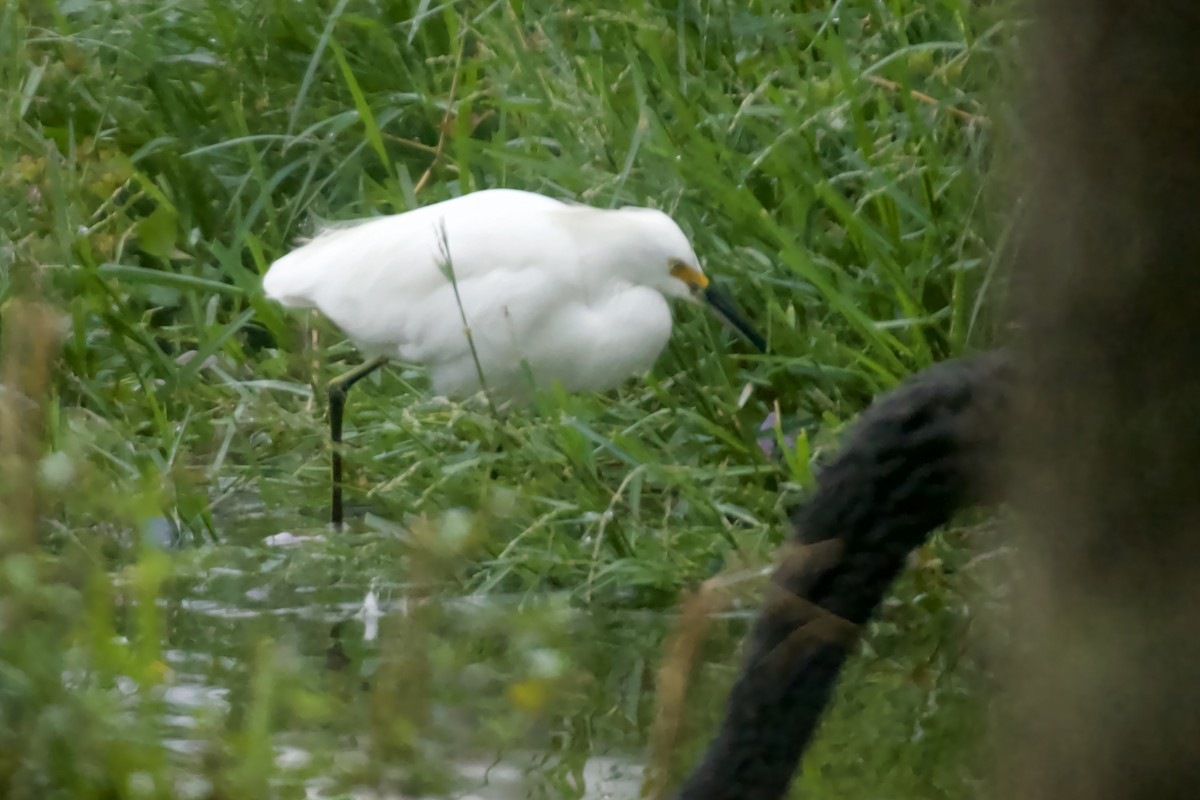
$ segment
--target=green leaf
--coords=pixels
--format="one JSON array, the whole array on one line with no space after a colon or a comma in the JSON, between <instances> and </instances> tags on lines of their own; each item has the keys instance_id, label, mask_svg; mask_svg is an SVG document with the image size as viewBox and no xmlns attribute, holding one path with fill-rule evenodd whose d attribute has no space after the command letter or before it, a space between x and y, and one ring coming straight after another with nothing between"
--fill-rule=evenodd
<instances>
[{"instance_id":1,"label":"green leaf","mask_svg":"<svg viewBox=\"0 0 1200 800\"><path fill-rule=\"evenodd\" d=\"M150 254L166 259L174 252L178 227L178 216L176 211L168 205L160 203L152 213L138 223L138 238L141 249Z\"/></svg>"}]
</instances>

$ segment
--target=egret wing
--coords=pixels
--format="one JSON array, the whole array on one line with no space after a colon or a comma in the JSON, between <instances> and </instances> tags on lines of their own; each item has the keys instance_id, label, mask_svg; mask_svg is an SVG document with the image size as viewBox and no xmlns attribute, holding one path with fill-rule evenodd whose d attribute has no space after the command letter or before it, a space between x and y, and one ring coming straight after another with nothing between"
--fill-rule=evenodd
<instances>
[{"instance_id":1,"label":"egret wing","mask_svg":"<svg viewBox=\"0 0 1200 800\"><path fill-rule=\"evenodd\" d=\"M306 245L275 261L264 278L266 295L292 307L316 307L361 345L407 347L418 343L422 329L415 320L429 320L428 307L447 309L442 297L449 286L446 257L459 284L494 274L489 286L504 274L523 271L573 270L577 260L575 242L555 220L555 213L567 207L562 202L536 194L512 190L492 190L470 194L401 214L359 222L327 231Z\"/></svg>"}]
</instances>

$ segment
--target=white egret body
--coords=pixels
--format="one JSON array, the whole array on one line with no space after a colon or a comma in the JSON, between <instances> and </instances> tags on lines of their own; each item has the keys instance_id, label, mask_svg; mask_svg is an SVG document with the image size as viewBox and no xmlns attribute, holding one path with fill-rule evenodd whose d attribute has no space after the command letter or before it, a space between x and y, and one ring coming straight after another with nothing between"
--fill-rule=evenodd
<instances>
[{"instance_id":1,"label":"white egret body","mask_svg":"<svg viewBox=\"0 0 1200 800\"><path fill-rule=\"evenodd\" d=\"M400 214L336 225L272 264L262 282L266 295L290 307L316 307L375 359L330 384L332 439L339 443L345 391L389 357L426 366L436 393L459 398L479 391L481 371L487 388L497 399L527 400L531 390L559 381L567 391L606 390L651 367L670 337L672 323L669 296L696 302L702 297L762 350L763 342L709 283L685 234L666 213L648 208L597 209L518 190L498 189L476 192ZM333 459L333 522L341 524L341 460L335 447Z\"/></svg>"},{"instance_id":2,"label":"white egret body","mask_svg":"<svg viewBox=\"0 0 1200 800\"><path fill-rule=\"evenodd\" d=\"M666 297L693 299L692 290L706 288L707 281L686 235L667 214L648 208L599 209L565 203L530 192L496 189L476 192L404 213L337 226L273 263L262 282L267 295L289 307L317 307L365 351L426 366L436 393L460 398L481 389L463 323L465 317L488 389L500 398L525 397L531 376L538 387L559 380L567 391L605 390L649 369L669 340L673 321ZM458 292L443 269L447 246Z\"/></svg>"}]
</instances>

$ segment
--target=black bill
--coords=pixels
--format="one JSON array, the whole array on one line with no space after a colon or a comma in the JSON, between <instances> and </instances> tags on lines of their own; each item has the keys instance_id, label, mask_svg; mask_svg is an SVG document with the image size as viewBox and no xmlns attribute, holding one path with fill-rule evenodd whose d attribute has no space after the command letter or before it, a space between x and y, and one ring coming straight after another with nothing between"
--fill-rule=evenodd
<instances>
[{"instance_id":1,"label":"black bill","mask_svg":"<svg viewBox=\"0 0 1200 800\"><path fill-rule=\"evenodd\" d=\"M701 292L705 300L718 316L734 328L755 346L762 353L766 353L766 342L742 316L735 306L731 297L720 289L712 282Z\"/></svg>"}]
</instances>

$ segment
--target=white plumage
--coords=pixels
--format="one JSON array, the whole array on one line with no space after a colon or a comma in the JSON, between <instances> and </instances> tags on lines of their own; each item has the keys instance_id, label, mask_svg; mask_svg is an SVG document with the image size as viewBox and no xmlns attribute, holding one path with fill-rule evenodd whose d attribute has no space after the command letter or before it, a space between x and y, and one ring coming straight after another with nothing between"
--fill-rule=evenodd
<instances>
[{"instance_id":1,"label":"white plumage","mask_svg":"<svg viewBox=\"0 0 1200 800\"><path fill-rule=\"evenodd\" d=\"M530 373L539 387L559 380L567 391L605 390L649 369L670 338L672 322L667 296L696 301L708 284L691 245L678 225L663 212L646 208L600 209L566 203L530 192L498 189L476 192L400 214L335 226L273 263L262 281L266 295L290 307L316 307L366 352L425 365L436 393L460 398L481 389L463 325L464 313L488 388L501 398L526 397ZM447 244L458 293L443 269Z\"/></svg>"}]
</instances>

